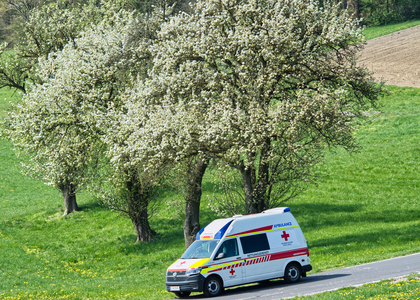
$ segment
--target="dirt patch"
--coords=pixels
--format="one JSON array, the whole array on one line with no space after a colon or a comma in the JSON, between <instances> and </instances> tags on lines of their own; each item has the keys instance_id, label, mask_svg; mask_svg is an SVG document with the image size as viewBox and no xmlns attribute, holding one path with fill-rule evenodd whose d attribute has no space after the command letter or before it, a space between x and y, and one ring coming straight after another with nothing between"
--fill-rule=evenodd
<instances>
[{"instance_id":1,"label":"dirt patch","mask_svg":"<svg viewBox=\"0 0 420 300\"><path fill-rule=\"evenodd\" d=\"M389 85L416 87L420 89L420 25L414 27L393 33L367 41L367 44L361 52L361 56L358 62L364 65L370 70L374 72L374 76L378 81L382 79Z\"/></svg>"}]
</instances>

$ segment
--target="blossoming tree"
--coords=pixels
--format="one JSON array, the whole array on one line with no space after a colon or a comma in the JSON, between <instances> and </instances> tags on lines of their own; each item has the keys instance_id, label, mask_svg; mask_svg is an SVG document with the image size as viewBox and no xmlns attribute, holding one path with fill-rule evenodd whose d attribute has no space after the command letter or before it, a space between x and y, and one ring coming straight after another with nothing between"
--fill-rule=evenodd
<instances>
[{"instance_id":1,"label":"blossoming tree","mask_svg":"<svg viewBox=\"0 0 420 300\"><path fill-rule=\"evenodd\" d=\"M160 161L167 159L179 161L192 155L205 154L223 161L240 172L243 182L246 213L256 213L297 195L305 188L305 183L316 182L315 166L321 160L324 150L333 147L342 147L350 152L359 148L353 136L355 126L363 116L363 112L378 105L378 97L382 92L382 85L376 84L367 70L356 64L357 52L363 40L363 33L355 20L333 3L325 1L322 7L315 0L198 0L193 14L180 14L162 26L159 36L161 42L154 46L154 66L149 78L138 80L127 102L127 114L122 117L132 133L127 139L127 150L136 149L136 159L142 161L147 157L151 169Z\"/></svg>"},{"instance_id":2,"label":"blossoming tree","mask_svg":"<svg viewBox=\"0 0 420 300\"><path fill-rule=\"evenodd\" d=\"M52 53L45 59L40 59L36 74L38 81L32 84L29 92L23 96L22 102L16 106L12 115L11 136L18 150L29 156L30 162L26 165L30 173L59 188L63 192L65 207L64 215L78 209L75 195L79 187L83 186L88 180L87 172L94 168L104 149L102 137L106 132L103 119L111 102L115 101L118 88L123 88L130 77L130 71L139 70L143 62L140 58L142 54L137 42L133 43L132 28L134 20L129 13L122 11L84 32L72 43L67 44L61 51Z\"/></svg>"},{"instance_id":3,"label":"blossoming tree","mask_svg":"<svg viewBox=\"0 0 420 300\"><path fill-rule=\"evenodd\" d=\"M49 3L47 6L40 3L26 6L26 9L21 18L22 33L16 37L14 42L13 51L4 51L4 49L9 50L6 43L0 46L0 88L7 87L18 90L26 93L26 85L27 81L37 81L36 70L39 58L47 58L49 54L57 51L61 51L69 42L73 42L85 29L106 19L125 5L123 1L114 1L112 4L105 1L100 1L96 3L90 2L85 4L75 3L63 6L61 3ZM17 9L25 7L20 2L13 5Z\"/></svg>"}]
</instances>

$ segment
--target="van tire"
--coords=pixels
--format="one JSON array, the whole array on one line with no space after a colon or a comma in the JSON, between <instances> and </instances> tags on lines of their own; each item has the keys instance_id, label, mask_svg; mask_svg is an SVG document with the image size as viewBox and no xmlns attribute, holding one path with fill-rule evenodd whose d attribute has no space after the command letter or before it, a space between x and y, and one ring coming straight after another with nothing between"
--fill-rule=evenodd
<instances>
[{"instance_id":1,"label":"van tire","mask_svg":"<svg viewBox=\"0 0 420 300\"><path fill-rule=\"evenodd\" d=\"M284 276L284 280L288 283L295 283L299 281L301 276L301 266L297 263L296 263L293 262L288 264L285 270Z\"/></svg>"},{"instance_id":2,"label":"van tire","mask_svg":"<svg viewBox=\"0 0 420 300\"><path fill-rule=\"evenodd\" d=\"M205 280L203 290L205 296L210 297L219 296L223 291L223 285L222 281L219 277L215 276L210 276Z\"/></svg>"},{"instance_id":3,"label":"van tire","mask_svg":"<svg viewBox=\"0 0 420 300\"><path fill-rule=\"evenodd\" d=\"M175 295L179 298L183 298L190 297L188 296L192 293L190 292L174 292Z\"/></svg>"}]
</instances>

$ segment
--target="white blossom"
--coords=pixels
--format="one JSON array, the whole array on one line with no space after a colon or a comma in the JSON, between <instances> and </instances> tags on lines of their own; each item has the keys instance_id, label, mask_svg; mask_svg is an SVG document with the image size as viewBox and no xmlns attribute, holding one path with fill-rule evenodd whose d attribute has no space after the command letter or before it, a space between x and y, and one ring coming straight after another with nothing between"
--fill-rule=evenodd
<instances>
[{"instance_id":1,"label":"white blossom","mask_svg":"<svg viewBox=\"0 0 420 300\"><path fill-rule=\"evenodd\" d=\"M114 157L131 156L131 163L147 162L149 168L158 167L160 162L168 160L179 161L186 157L202 152L223 160L230 165L252 171L258 178L264 165L269 165L269 187L279 183L289 192L289 196L279 191L283 200L293 196L302 189L301 183L314 181L313 166L321 160L324 147L341 146L351 151L358 147L351 133L362 111L374 106L380 92L368 72L354 64L355 55L363 39L362 31L358 27L358 22L339 9L337 5L327 2L321 8L315 0L238 0L197 1L194 14L179 14L163 25L159 33L160 42L151 45L154 57L153 68L148 79L140 79L123 96L127 113L120 116L126 143L112 149Z\"/></svg>"}]
</instances>

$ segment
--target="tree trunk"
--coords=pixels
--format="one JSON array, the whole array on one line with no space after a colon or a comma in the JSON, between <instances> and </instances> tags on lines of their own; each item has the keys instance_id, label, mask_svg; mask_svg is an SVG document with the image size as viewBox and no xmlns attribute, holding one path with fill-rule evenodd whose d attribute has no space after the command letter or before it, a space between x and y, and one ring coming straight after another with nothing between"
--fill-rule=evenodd
<instances>
[{"instance_id":1,"label":"tree trunk","mask_svg":"<svg viewBox=\"0 0 420 300\"><path fill-rule=\"evenodd\" d=\"M73 185L65 185L60 188L63 196L65 209L63 216L69 214L74 211L78 211L79 209L76 200L76 196Z\"/></svg>"},{"instance_id":2,"label":"tree trunk","mask_svg":"<svg viewBox=\"0 0 420 300\"><path fill-rule=\"evenodd\" d=\"M259 155L260 157L260 161L258 169L258 178L257 175L257 171L254 166L246 168L243 164L239 169L242 175L244 188L244 195L246 207L246 214L252 214L259 213L268 208L269 202L267 191L269 184L269 163L265 159L268 154L270 149L271 143L270 139L266 139L265 143L263 146Z\"/></svg>"},{"instance_id":3,"label":"tree trunk","mask_svg":"<svg viewBox=\"0 0 420 300\"><path fill-rule=\"evenodd\" d=\"M261 150L260 157L260 161L258 171L258 177L255 189L254 196L254 200L257 211L259 213L269 208L269 200L268 196L267 191L269 184L269 164L266 160L268 154L270 149L270 143L271 143L270 139L266 139L264 146Z\"/></svg>"},{"instance_id":4,"label":"tree trunk","mask_svg":"<svg viewBox=\"0 0 420 300\"><path fill-rule=\"evenodd\" d=\"M353 4L354 13L357 19L360 19L360 0L352 0Z\"/></svg>"},{"instance_id":5,"label":"tree trunk","mask_svg":"<svg viewBox=\"0 0 420 300\"><path fill-rule=\"evenodd\" d=\"M136 243L140 241L145 242L151 241L152 238L151 233L151 229L148 220L149 216L148 211L149 200L151 189L146 187L142 186L141 180L137 176L136 171L131 180L127 182L128 196L127 202L128 206L128 214L135 228L136 234L137 236Z\"/></svg>"},{"instance_id":6,"label":"tree trunk","mask_svg":"<svg viewBox=\"0 0 420 300\"><path fill-rule=\"evenodd\" d=\"M202 179L206 169L208 165L208 160L201 156L197 156L187 172L187 184L186 205L184 227L184 232L185 246L186 250L194 241L196 236L200 229L199 218L200 207L200 203L202 192Z\"/></svg>"},{"instance_id":7,"label":"tree trunk","mask_svg":"<svg viewBox=\"0 0 420 300\"><path fill-rule=\"evenodd\" d=\"M132 219L132 222L134 226L136 233L137 236L136 243L140 241L144 242L145 241L151 241L152 238L151 233L151 229L148 220L148 216L145 218Z\"/></svg>"},{"instance_id":8,"label":"tree trunk","mask_svg":"<svg viewBox=\"0 0 420 300\"><path fill-rule=\"evenodd\" d=\"M253 200L254 200L257 212L258 213L259 213L269 208L269 200L267 196L268 178L269 180L268 165L266 164L260 164L257 183L255 189L254 195L255 195Z\"/></svg>"},{"instance_id":9,"label":"tree trunk","mask_svg":"<svg viewBox=\"0 0 420 300\"><path fill-rule=\"evenodd\" d=\"M242 175L244 187L244 194L246 209L246 214L253 214L258 213L258 208L255 201L254 200L254 190L255 174L255 170L254 170L250 168L246 169L245 166L242 165L239 169Z\"/></svg>"}]
</instances>

